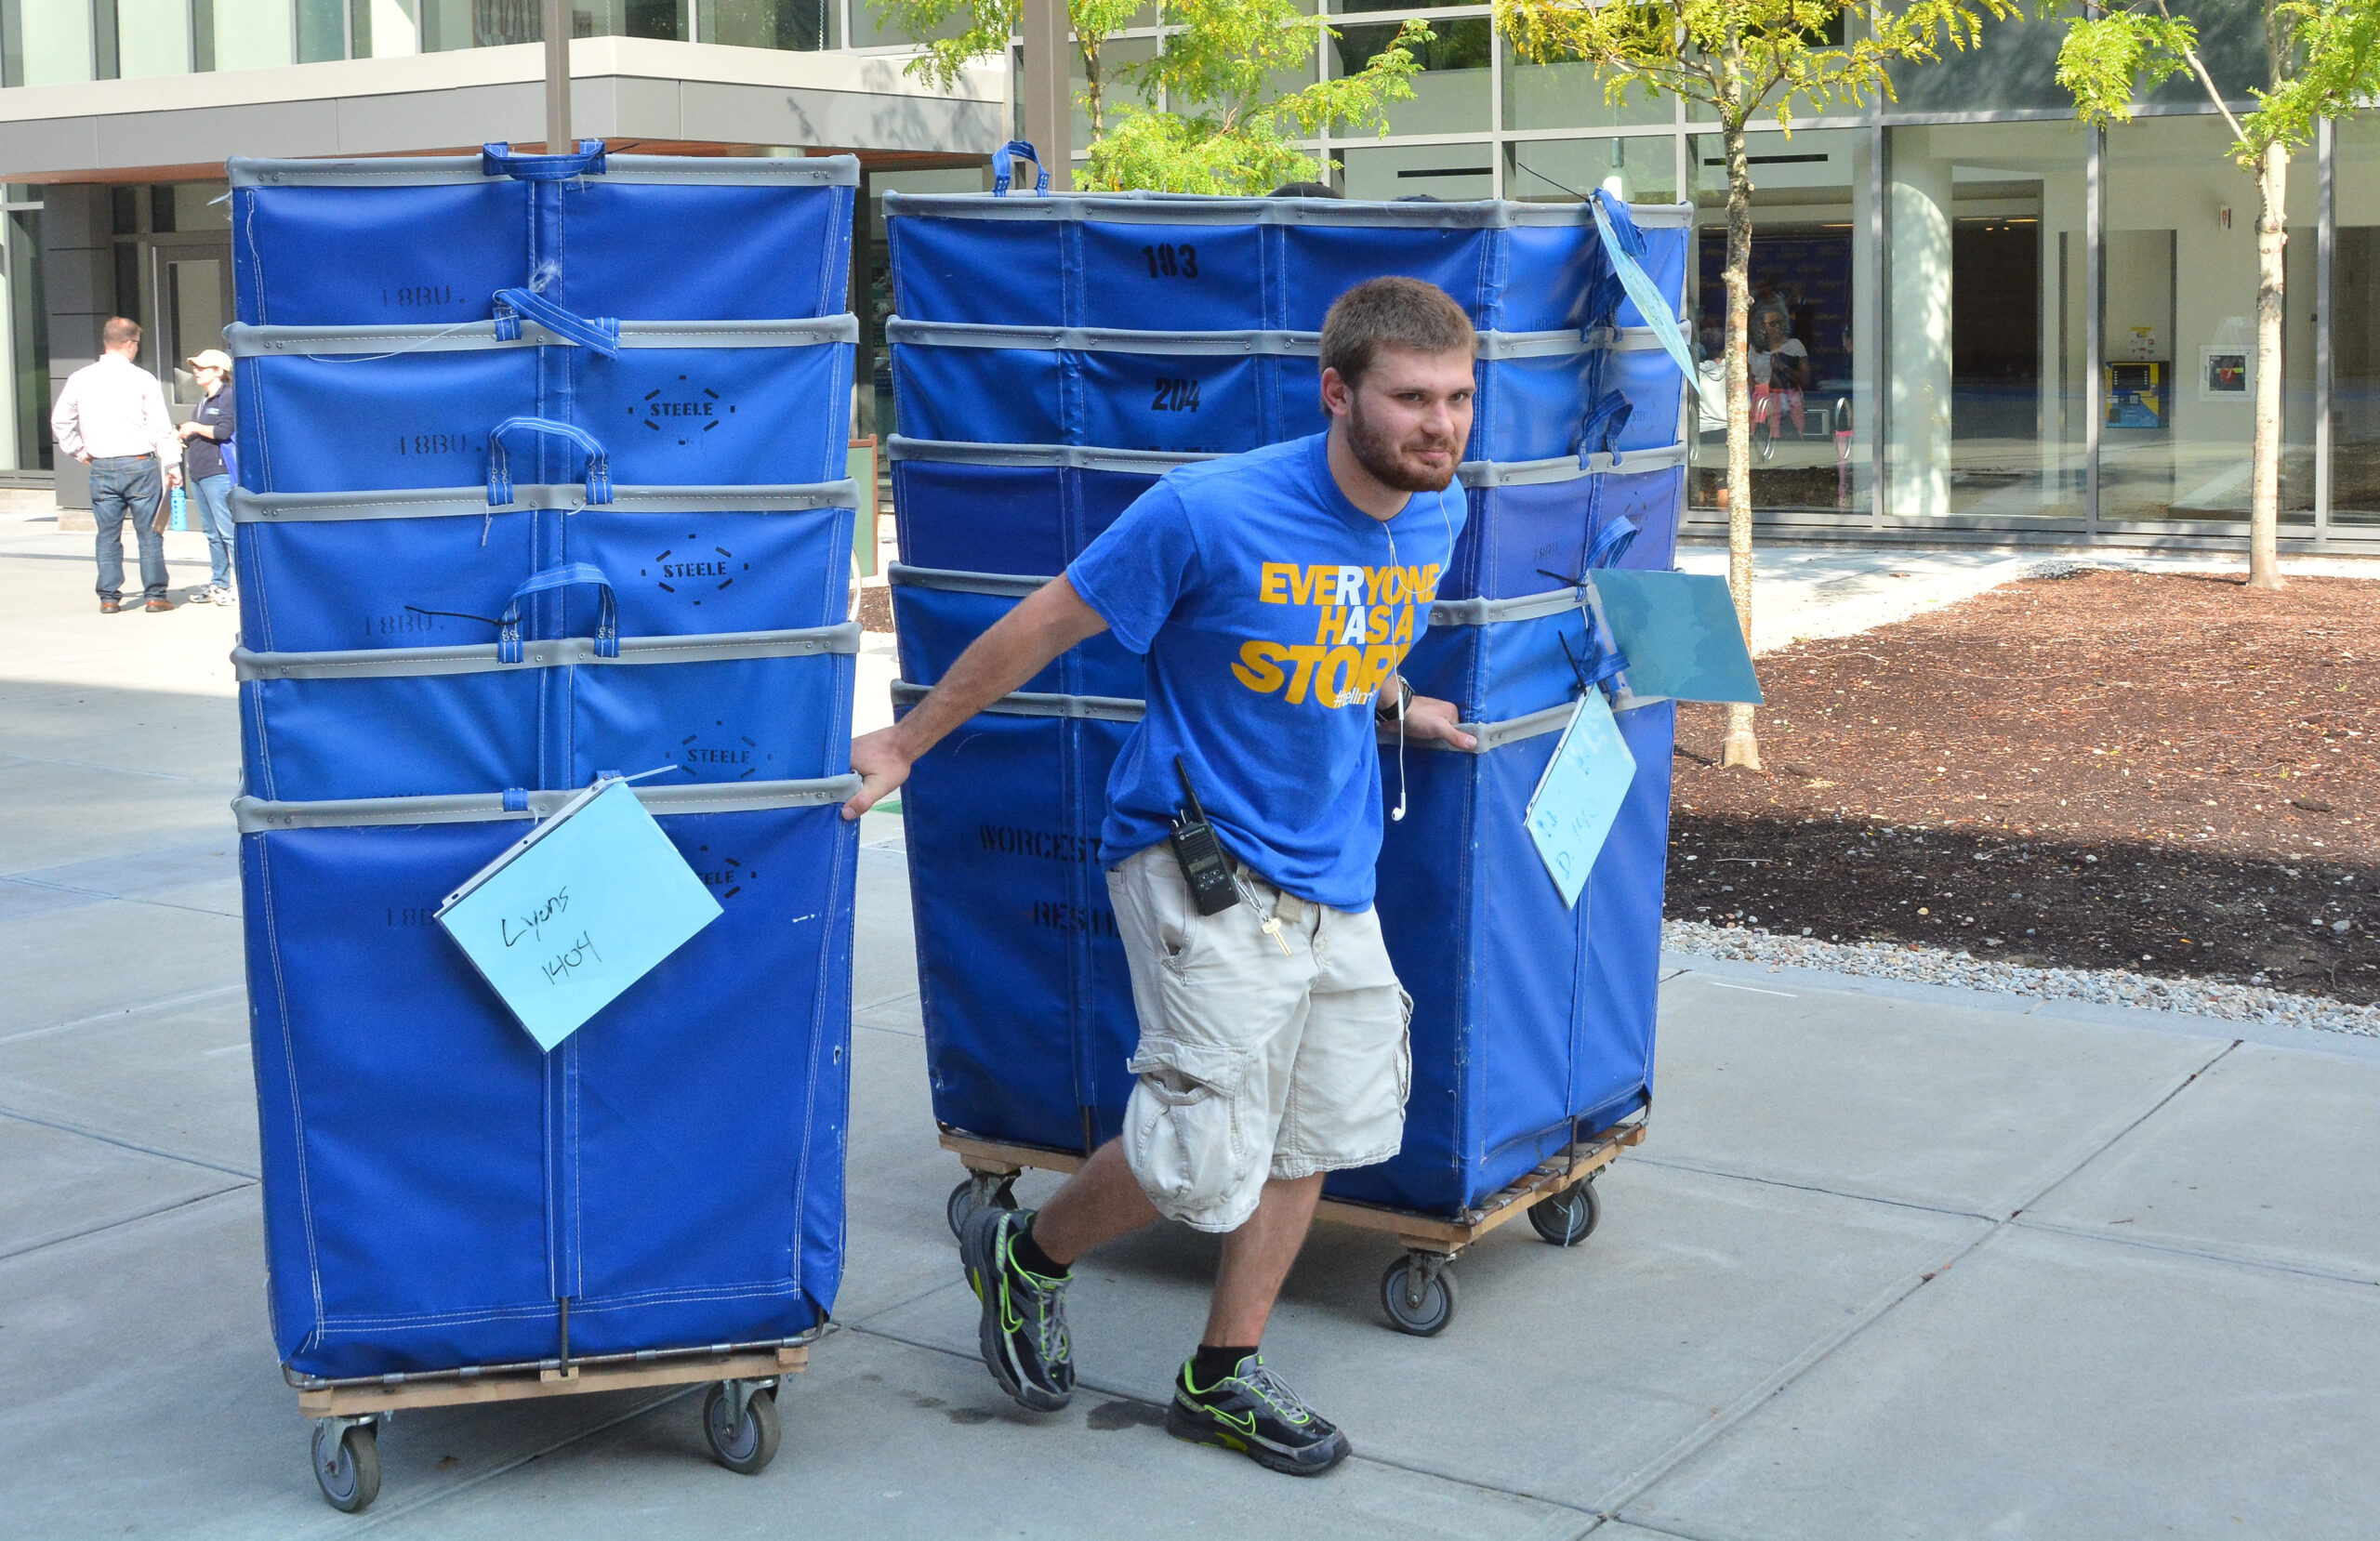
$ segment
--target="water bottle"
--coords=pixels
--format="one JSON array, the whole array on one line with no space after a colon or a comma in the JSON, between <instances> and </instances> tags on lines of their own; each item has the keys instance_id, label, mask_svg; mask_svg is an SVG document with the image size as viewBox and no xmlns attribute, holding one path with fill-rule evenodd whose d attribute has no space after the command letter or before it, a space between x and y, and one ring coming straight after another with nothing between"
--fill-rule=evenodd
<instances>
[{"instance_id":1,"label":"water bottle","mask_svg":"<svg viewBox=\"0 0 2380 1541\"><path fill-rule=\"evenodd\" d=\"M176 485L170 490L171 503L169 527L171 531L181 532L191 529L187 517L187 505L185 490L181 485Z\"/></svg>"}]
</instances>

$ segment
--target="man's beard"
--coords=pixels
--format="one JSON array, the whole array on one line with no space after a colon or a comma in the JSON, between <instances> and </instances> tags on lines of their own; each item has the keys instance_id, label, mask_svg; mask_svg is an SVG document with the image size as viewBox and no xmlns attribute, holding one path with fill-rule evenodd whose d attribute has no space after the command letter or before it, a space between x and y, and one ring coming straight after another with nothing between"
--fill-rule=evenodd
<instances>
[{"instance_id":1,"label":"man's beard","mask_svg":"<svg viewBox=\"0 0 2380 1541\"><path fill-rule=\"evenodd\" d=\"M1408 463L1399 453L1400 446L1391 434L1368 420L1360 404L1360 396L1351 396L1347 443L1357 460L1371 476L1391 488L1410 493L1443 491L1453 480L1460 456L1456 445L1423 442L1419 448L1445 447L1448 456L1444 470L1436 471Z\"/></svg>"}]
</instances>

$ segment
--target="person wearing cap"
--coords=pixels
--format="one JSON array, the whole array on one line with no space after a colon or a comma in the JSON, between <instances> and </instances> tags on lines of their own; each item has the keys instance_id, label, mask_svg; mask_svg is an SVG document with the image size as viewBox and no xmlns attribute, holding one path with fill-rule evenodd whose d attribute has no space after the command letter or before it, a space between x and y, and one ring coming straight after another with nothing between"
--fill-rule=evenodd
<instances>
[{"instance_id":1,"label":"person wearing cap","mask_svg":"<svg viewBox=\"0 0 2380 1541\"><path fill-rule=\"evenodd\" d=\"M101 358L71 374L53 408L52 426L57 449L89 467L100 612L117 612L123 581L122 527L128 520L133 523L148 612L171 611L162 535L153 520L165 486L180 485L181 443L156 377L137 365L141 332L138 323L118 315L103 323Z\"/></svg>"},{"instance_id":2,"label":"person wearing cap","mask_svg":"<svg viewBox=\"0 0 2380 1541\"><path fill-rule=\"evenodd\" d=\"M211 581L206 599L218 606L235 603L232 581L233 532L229 507L231 478L221 447L233 437L236 428L235 398L228 387L232 361L220 349L206 349L185 361L205 397L190 420L178 428L200 521L209 545Z\"/></svg>"}]
</instances>

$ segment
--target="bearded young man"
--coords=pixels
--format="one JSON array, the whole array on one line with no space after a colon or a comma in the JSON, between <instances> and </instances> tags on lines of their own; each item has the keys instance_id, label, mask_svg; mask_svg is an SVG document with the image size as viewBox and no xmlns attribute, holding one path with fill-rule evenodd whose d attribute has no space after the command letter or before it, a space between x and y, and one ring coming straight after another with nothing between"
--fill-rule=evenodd
<instances>
[{"instance_id":1,"label":"bearded young man","mask_svg":"<svg viewBox=\"0 0 2380 1541\"><path fill-rule=\"evenodd\" d=\"M1327 1171L1382 1162L1398 1152L1410 1073L1408 1011L1371 908L1383 811L1375 721L1399 724L1408 736L1472 748L1450 703L1413 695L1395 669L1421 630L1465 514L1453 479L1473 422L1474 331L1443 291L1413 279L1382 277L1348 290L1327 315L1319 354L1327 433L1175 470L1141 497L1066 570L980 638L898 726L856 740L851 759L864 784L843 811L853 819L903 783L915 760L951 731L1103 628L1146 659L1146 712L1113 768L1102 846L1141 1030L1123 1136L1096 1151L1038 1213L984 1207L963 1224L961 1263L981 1301L979 1345L997 1382L1029 1410L1064 1407L1076 1380L1064 1306L1072 1260L1161 1216L1225 1237L1204 1337L1176 1378L1166 1426L1177 1438L1239 1450L1276 1471L1319 1475L1350 1453L1345 1434L1303 1403L1262 1360L1261 1334L1309 1227ZM1202 915L1168 836L1185 808L1185 777L1228 855L1236 903Z\"/></svg>"}]
</instances>

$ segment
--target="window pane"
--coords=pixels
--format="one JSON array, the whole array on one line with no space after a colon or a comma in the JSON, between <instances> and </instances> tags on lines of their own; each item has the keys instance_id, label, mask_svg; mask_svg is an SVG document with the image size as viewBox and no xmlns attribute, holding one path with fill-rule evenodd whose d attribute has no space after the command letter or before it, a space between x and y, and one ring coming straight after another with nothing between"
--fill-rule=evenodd
<instances>
[{"instance_id":1,"label":"window pane","mask_svg":"<svg viewBox=\"0 0 2380 1541\"><path fill-rule=\"evenodd\" d=\"M2360 116L2338 125L2333 147L2336 227L2331 318L2334 358L2332 518L2344 524L2380 524L2380 117ZM2291 244L2294 248L2308 244L2302 230ZM2300 168L2297 176L2310 176L2310 168Z\"/></svg>"},{"instance_id":2,"label":"window pane","mask_svg":"<svg viewBox=\"0 0 2380 1541\"><path fill-rule=\"evenodd\" d=\"M297 59L301 63L344 59L348 53L345 28L345 0L297 0Z\"/></svg>"},{"instance_id":3,"label":"window pane","mask_svg":"<svg viewBox=\"0 0 2380 1541\"><path fill-rule=\"evenodd\" d=\"M225 71L282 66L293 62L292 9L287 0L213 0L213 59L215 70Z\"/></svg>"},{"instance_id":4,"label":"window pane","mask_svg":"<svg viewBox=\"0 0 2380 1541\"><path fill-rule=\"evenodd\" d=\"M1674 122L1673 99L1634 84L1628 86L1620 105L1608 101L1605 84L1589 65L1579 62L1535 64L1519 61L1506 44L1503 96L1505 128L1590 128L1667 124Z\"/></svg>"},{"instance_id":5,"label":"window pane","mask_svg":"<svg viewBox=\"0 0 2380 1541\"><path fill-rule=\"evenodd\" d=\"M350 8L354 57L404 57L424 51L419 12L421 0L353 0Z\"/></svg>"},{"instance_id":6,"label":"window pane","mask_svg":"<svg viewBox=\"0 0 2380 1541\"><path fill-rule=\"evenodd\" d=\"M1899 61L1887 68L1897 99L1880 103L1887 116L2030 109L2071 110L2073 99L2055 80L2055 60L2068 31L2065 20L2019 20L1986 24L1977 46L1963 51L1943 46L1939 62Z\"/></svg>"},{"instance_id":7,"label":"window pane","mask_svg":"<svg viewBox=\"0 0 2380 1541\"><path fill-rule=\"evenodd\" d=\"M59 3L55 0L9 0L0 17L5 17L9 55L7 60L6 85L40 85L86 82L93 78L92 15L86 5Z\"/></svg>"},{"instance_id":8,"label":"window pane","mask_svg":"<svg viewBox=\"0 0 2380 1541\"><path fill-rule=\"evenodd\" d=\"M2086 485L2087 292L2084 210L2085 133L2066 122L1893 129L1884 216L1890 254L1887 422L1888 513L1907 517L2083 517Z\"/></svg>"},{"instance_id":9,"label":"window pane","mask_svg":"<svg viewBox=\"0 0 2380 1541\"><path fill-rule=\"evenodd\" d=\"M686 0L570 0L573 36L627 36L684 41L686 37Z\"/></svg>"},{"instance_id":10,"label":"window pane","mask_svg":"<svg viewBox=\"0 0 2380 1541\"><path fill-rule=\"evenodd\" d=\"M2147 119L2109 133L2104 346L2109 375L2100 462L2101 514L2104 520L2245 520L2249 508L2254 404L2256 195L2253 184L2225 155L2230 136L2219 118ZM2283 439L2281 499L2283 521L2311 517L2312 292L2315 179L2308 157L2299 157L2291 180L2288 217L2298 237L2285 276L2289 290L2283 340Z\"/></svg>"},{"instance_id":11,"label":"window pane","mask_svg":"<svg viewBox=\"0 0 2380 1541\"><path fill-rule=\"evenodd\" d=\"M1340 155L1345 165L1340 182L1349 199L1384 201L1424 195L1446 202L1491 198L1493 145L1484 143L1349 148Z\"/></svg>"},{"instance_id":12,"label":"window pane","mask_svg":"<svg viewBox=\"0 0 2380 1541\"><path fill-rule=\"evenodd\" d=\"M230 203L228 197L228 183L221 181L174 183L170 190L174 216L174 229L182 231L226 230L231 229Z\"/></svg>"},{"instance_id":13,"label":"window pane","mask_svg":"<svg viewBox=\"0 0 2380 1541\"><path fill-rule=\"evenodd\" d=\"M1506 145L1505 197L1523 202L1566 202L1584 200L1599 188L1614 191L1626 201L1636 203L1671 203L1676 201L1676 138L1672 134L1606 138L1523 141Z\"/></svg>"},{"instance_id":14,"label":"window pane","mask_svg":"<svg viewBox=\"0 0 2380 1541\"><path fill-rule=\"evenodd\" d=\"M1400 134L1485 132L1491 127L1489 111L1491 28L1488 19L1433 21L1437 39L1414 50L1423 72L1413 79L1414 99L1388 108L1391 132ZM1333 75L1342 77L1360 72L1368 60L1392 44L1399 28L1395 25L1347 26L1331 46Z\"/></svg>"},{"instance_id":15,"label":"window pane","mask_svg":"<svg viewBox=\"0 0 2380 1541\"><path fill-rule=\"evenodd\" d=\"M191 70L191 39L187 0L112 0L116 11L120 77L128 79L179 74Z\"/></svg>"},{"instance_id":16,"label":"window pane","mask_svg":"<svg viewBox=\"0 0 2380 1541\"><path fill-rule=\"evenodd\" d=\"M51 393L46 301L41 256L40 210L20 210L6 216L13 350L11 364L16 377L16 465L21 468L52 468L53 453L48 426Z\"/></svg>"},{"instance_id":17,"label":"window pane","mask_svg":"<svg viewBox=\"0 0 2380 1541\"><path fill-rule=\"evenodd\" d=\"M1872 366L1854 349L1872 329L1858 325L1854 308L1871 255L1857 235L1857 190L1866 177L1866 134L1856 131L1804 131L1788 138L1771 131L1748 136L1753 180L1754 233L1750 270L1752 336L1747 352L1753 394L1752 500L1757 509L1865 510L1870 456L1860 397ZM1717 401L1723 381L1726 175L1721 140L1712 134L1687 138L1699 230L1696 333L1701 370ZM1698 410L1691 500L1697 507L1716 508L1726 479L1726 422L1722 411L1706 405Z\"/></svg>"},{"instance_id":18,"label":"window pane","mask_svg":"<svg viewBox=\"0 0 2380 1541\"><path fill-rule=\"evenodd\" d=\"M1114 109L1120 104L1139 105L1142 99L1134 87L1116 76L1117 69L1153 59L1159 46L1155 38L1113 38L1099 48L1103 83L1103 123L1111 129L1115 123ZM1092 138L1090 115L1080 99L1089 83L1081 50L1068 48L1070 95L1074 100L1071 114L1070 143L1079 161L1086 153Z\"/></svg>"},{"instance_id":19,"label":"window pane","mask_svg":"<svg viewBox=\"0 0 2380 1541\"><path fill-rule=\"evenodd\" d=\"M836 46L835 27L840 7L827 0L701 0L701 41L721 45L812 51Z\"/></svg>"}]
</instances>

